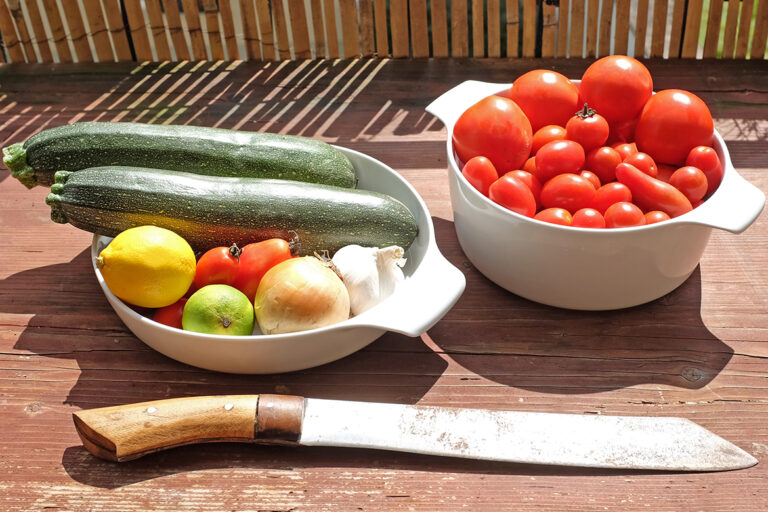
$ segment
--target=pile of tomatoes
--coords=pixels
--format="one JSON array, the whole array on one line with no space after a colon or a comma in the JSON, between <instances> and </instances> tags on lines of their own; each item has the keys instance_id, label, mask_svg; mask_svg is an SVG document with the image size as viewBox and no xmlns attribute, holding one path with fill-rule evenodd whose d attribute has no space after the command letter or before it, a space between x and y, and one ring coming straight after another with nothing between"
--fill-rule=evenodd
<instances>
[{"instance_id":1,"label":"pile of tomatoes","mask_svg":"<svg viewBox=\"0 0 768 512\"><path fill-rule=\"evenodd\" d=\"M652 75L642 63L628 56L615 55L596 60L584 73L578 85L555 71L533 70L519 77L507 91L483 99L465 111L453 127L453 145L464 176L470 184L493 201L519 214L555 224L586 228L621 228L656 223L687 213L699 205L714 192L722 180L723 168L714 148L714 123L709 109L701 99L687 91L676 89L663 90L653 95Z\"/></svg>"}]
</instances>

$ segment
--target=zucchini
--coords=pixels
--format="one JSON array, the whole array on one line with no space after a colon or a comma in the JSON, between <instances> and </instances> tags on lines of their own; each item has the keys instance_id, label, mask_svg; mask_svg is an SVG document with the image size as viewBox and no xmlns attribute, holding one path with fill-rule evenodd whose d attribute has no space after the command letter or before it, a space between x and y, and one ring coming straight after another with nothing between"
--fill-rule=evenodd
<instances>
[{"instance_id":1,"label":"zucchini","mask_svg":"<svg viewBox=\"0 0 768 512\"><path fill-rule=\"evenodd\" d=\"M178 125L171 126L116 122L82 122L51 128L32 136L26 141L3 148L3 161L15 177L29 188L39 185L51 186L55 172L60 170L77 171L85 168L111 165L144 167L182 171L214 176L245 177L286 179L352 188L356 187L356 176L351 162L340 150L324 142L304 137L268 133L246 132L214 128Z\"/></svg>"},{"instance_id":2,"label":"zucchini","mask_svg":"<svg viewBox=\"0 0 768 512\"><path fill-rule=\"evenodd\" d=\"M112 237L129 228L149 224L169 229L186 239L197 252L232 243L244 244L271 238L296 239L300 255L326 251L332 254L341 247L352 244L381 247L397 245L407 249L416 237L418 229L414 217L405 205L388 195L375 192L285 180L215 177L165 170L109 166L76 171L58 171L46 201L51 207L51 217L55 222L66 223L90 232Z\"/></svg>"}]
</instances>

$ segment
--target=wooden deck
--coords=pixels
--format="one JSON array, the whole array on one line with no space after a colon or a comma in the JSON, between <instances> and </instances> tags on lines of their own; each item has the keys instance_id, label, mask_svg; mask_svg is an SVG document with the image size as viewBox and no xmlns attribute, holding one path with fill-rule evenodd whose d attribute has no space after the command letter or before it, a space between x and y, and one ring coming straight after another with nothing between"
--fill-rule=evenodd
<instances>
[{"instance_id":1,"label":"wooden deck","mask_svg":"<svg viewBox=\"0 0 768 512\"><path fill-rule=\"evenodd\" d=\"M768 226L765 213L742 235L714 231L699 268L679 289L652 303L620 312L583 313L548 308L511 295L489 282L465 258L456 239L449 200L442 125L423 109L432 99L467 78L507 83L526 70L545 66L577 78L590 60L380 60L157 64L141 66L133 63L0 66L0 140L5 144L22 140L45 127L86 120L192 124L310 136L367 153L395 168L415 186L431 209L439 248L467 277L467 289L455 307L420 340L388 333L362 351L322 367L284 375L238 376L204 371L175 362L146 347L121 324L98 287L89 262L90 234L50 222L44 187L27 190L3 168L0 179L0 510L278 510L537 510L725 510L762 511L768 509ZM311 397L557 412L688 417L753 454L762 463L743 471L703 474L614 471L491 463L353 449L262 447L232 444L187 446L120 465L94 458L81 447L70 416L79 409L182 396L240 393L290 393ZM657 88L686 88L707 101L739 172L768 194L768 64L764 61L648 61Z\"/></svg>"}]
</instances>

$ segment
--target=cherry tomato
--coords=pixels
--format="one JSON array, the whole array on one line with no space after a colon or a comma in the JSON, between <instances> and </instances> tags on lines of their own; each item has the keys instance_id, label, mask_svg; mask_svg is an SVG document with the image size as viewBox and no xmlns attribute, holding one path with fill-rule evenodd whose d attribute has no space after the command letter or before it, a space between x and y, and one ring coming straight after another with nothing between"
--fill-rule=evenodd
<instances>
[{"instance_id":1,"label":"cherry tomato","mask_svg":"<svg viewBox=\"0 0 768 512\"><path fill-rule=\"evenodd\" d=\"M522 168L522 170L524 170L534 175L536 174L535 157L531 156L532 157L528 158Z\"/></svg>"},{"instance_id":2,"label":"cherry tomato","mask_svg":"<svg viewBox=\"0 0 768 512\"><path fill-rule=\"evenodd\" d=\"M645 214L645 224L648 225L653 224L667 220L670 220L670 216L664 212L656 210L649 212Z\"/></svg>"},{"instance_id":3,"label":"cherry tomato","mask_svg":"<svg viewBox=\"0 0 768 512\"><path fill-rule=\"evenodd\" d=\"M685 166L676 170L670 177L669 184L681 191L691 203L701 200L707 192L708 188L707 178L701 170L692 166Z\"/></svg>"},{"instance_id":4,"label":"cherry tomato","mask_svg":"<svg viewBox=\"0 0 768 512\"><path fill-rule=\"evenodd\" d=\"M596 191L601 186L601 182L598 176L594 173L590 171L586 170L582 170L579 175L590 181L593 185Z\"/></svg>"},{"instance_id":5,"label":"cherry tomato","mask_svg":"<svg viewBox=\"0 0 768 512\"><path fill-rule=\"evenodd\" d=\"M281 262L293 258L293 243L278 238L274 238L245 245L240 256L237 277L232 285L242 292L253 302L259 284L264 274L274 266Z\"/></svg>"},{"instance_id":6,"label":"cherry tomato","mask_svg":"<svg viewBox=\"0 0 768 512\"><path fill-rule=\"evenodd\" d=\"M706 195L709 195L716 190L721 182L724 173L723 168L715 150L707 146L697 146L690 151L685 161L685 165L699 168L705 174L708 184Z\"/></svg>"},{"instance_id":7,"label":"cherry tomato","mask_svg":"<svg viewBox=\"0 0 768 512\"><path fill-rule=\"evenodd\" d=\"M601 183L608 183L615 180L615 169L618 164L622 162L622 156L614 149L610 147L604 146L593 150L586 155L584 167L597 175Z\"/></svg>"},{"instance_id":8,"label":"cherry tomato","mask_svg":"<svg viewBox=\"0 0 768 512\"><path fill-rule=\"evenodd\" d=\"M585 103L583 109L576 113L566 124L566 138L580 144L586 152L601 146L607 141L609 133L609 126L605 118L592 109Z\"/></svg>"},{"instance_id":9,"label":"cherry tomato","mask_svg":"<svg viewBox=\"0 0 768 512\"><path fill-rule=\"evenodd\" d=\"M654 161L648 154L641 152L636 152L627 156L623 161L636 167L645 173L652 177L656 177L658 173L658 169Z\"/></svg>"},{"instance_id":10,"label":"cherry tomato","mask_svg":"<svg viewBox=\"0 0 768 512\"><path fill-rule=\"evenodd\" d=\"M590 208L584 208L575 212L573 216L572 223L573 227L593 228L598 229L605 228L606 226L605 220L602 214L597 210Z\"/></svg>"},{"instance_id":11,"label":"cherry tomato","mask_svg":"<svg viewBox=\"0 0 768 512\"><path fill-rule=\"evenodd\" d=\"M532 131L530 123L519 106L509 99L494 95L484 98L465 111L455 124L453 132L453 142L457 155L463 163L476 156L484 156L489 159L500 174L520 168L529 156L532 139Z\"/></svg>"},{"instance_id":12,"label":"cherry tomato","mask_svg":"<svg viewBox=\"0 0 768 512\"><path fill-rule=\"evenodd\" d=\"M546 125L554 125L565 126L568 120L579 107L579 90L567 77L554 71L538 69L527 72L516 79L506 95L518 104L530 121L534 133Z\"/></svg>"},{"instance_id":13,"label":"cherry tomato","mask_svg":"<svg viewBox=\"0 0 768 512\"><path fill-rule=\"evenodd\" d=\"M677 167L666 164L657 164L657 168L658 172L656 178L669 184L669 180L672 174L677 168Z\"/></svg>"},{"instance_id":14,"label":"cherry tomato","mask_svg":"<svg viewBox=\"0 0 768 512\"><path fill-rule=\"evenodd\" d=\"M517 170L508 172L507 174L520 180L530 189L533 194L536 204L537 211L541 207L540 199L542 186L536 177L532 174L524 170Z\"/></svg>"},{"instance_id":15,"label":"cherry tomato","mask_svg":"<svg viewBox=\"0 0 768 512\"><path fill-rule=\"evenodd\" d=\"M568 140L561 140L547 143L538 151L535 157L536 175L540 182L543 184L556 175L566 173L578 173L584 164L585 160L585 156L583 148L576 142Z\"/></svg>"},{"instance_id":16,"label":"cherry tomato","mask_svg":"<svg viewBox=\"0 0 768 512\"><path fill-rule=\"evenodd\" d=\"M600 59L591 64L583 74L580 86L580 92L582 99L588 103L610 122L629 120L637 116L652 94L653 84L650 72L642 63L631 57L620 55L612 55Z\"/></svg>"},{"instance_id":17,"label":"cherry tomato","mask_svg":"<svg viewBox=\"0 0 768 512\"><path fill-rule=\"evenodd\" d=\"M638 152L638 148L634 142L630 143L619 143L614 145L613 147L620 155L623 162L627 158L633 154Z\"/></svg>"},{"instance_id":18,"label":"cherry tomato","mask_svg":"<svg viewBox=\"0 0 768 512\"><path fill-rule=\"evenodd\" d=\"M714 135L714 123L707 105L699 98L690 92L674 89L659 91L648 100L640 116L636 130L636 142L639 150L649 154L657 162L678 165L682 165L692 149L698 146L711 146Z\"/></svg>"},{"instance_id":19,"label":"cherry tomato","mask_svg":"<svg viewBox=\"0 0 768 512\"><path fill-rule=\"evenodd\" d=\"M156 322L179 329L182 329L182 319L184 307L188 299L183 297L173 304L157 309L154 314L152 319Z\"/></svg>"},{"instance_id":20,"label":"cherry tomato","mask_svg":"<svg viewBox=\"0 0 768 512\"><path fill-rule=\"evenodd\" d=\"M635 117L628 120L609 122L609 136L606 145L611 145L618 142L629 142L635 140L635 132L637 123L639 118Z\"/></svg>"},{"instance_id":21,"label":"cherry tomato","mask_svg":"<svg viewBox=\"0 0 768 512\"><path fill-rule=\"evenodd\" d=\"M626 185L614 181L601 186L596 192L590 206L599 212L604 214L607 209L613 204L620 202L632 202L632 194L630 190Z\"/></svg>"},{"instance_id":22,"label":"cherry tomato","mask_svg":"<svg viewBox=\"0 0 768 512\"><path fill-rule=\"evenodd\" d=\"M630 189L634 203L647 211L656 210L662 210L673 218L688 212L692 209L690 201L674 186L649 176L630 164L623 163L616 167L616 174L618 181L624 184Z\"/></svg>"},{"instance_id":23,"label":"cherry tomato","mask_svg":"<svg viewBox=\"0 0 768 512\"><path fill-rule=\"evenodd\" d=\"M533 141L530 154L535 155L538 150L546 143L556 140L562 140L566 139L566 129L558 125L547 125L538 129L533 136Z\"/></svg>"},{"instance_id":24,"label":"cherry tomato","mask_svg":"<svg viewBox=\"0 0 768 512\"><path fill-rule=\"evenodd\" d=\"M610 206L606 211L604 215L606 228L618 228L645 225L645 217L641 209L634 204L629 202L619 202Z\"/></svg>"},{"instance_id":25,"label":"cherry tomato","mask_svg":"<svg viewBox=\"0 0 768 512\"><path fill-rule=\"evenodd\" d=\"M512 211L528 217L533 217L536 210L536 201L531 190L524 182L506 173L490 186L489 191L489 198L498 204Z\"/></svg>"},{"instance_id":26,"label":"cherry tomato","mask_svg":"<svg viewBox=\"0 0 768 512\"><path fill-rule=\"evenodd\" d=\"M203 254L198 261L196 266L193 286L198 289L211 284L223 284L232 286L235 281L238 272L239 258L241 251L235 243L229 247L218 247L211 249Z\"/></svg>"},{"instance_id":27,"label":"cherry tomato","mask_svg":"<svg viewBox=\"0 0 768 512\"><path fill-rule=\"evenodd\" d=\"M560 208L548 208L537 213L534 218L541 221L559 225L570 226L572 225L572 216L567 210Z\"/></svg>"},{"instance_id":28,"label":"cherry tomato","mask_svg":"<svg viewBox=\"0 0 768 512\"><path fill-rule=\"evenodd\" d=\"M499 176L491 161L485 157L481 156L477 156L470 159L464 166L462 170L462 174L470 184L487 197L490 184L497 180Z\"/></svg>"},{"instance_id":29,"label":"cherry tomato","mask_svg":"<svg viewBox=\"0 0 768 512\"><path fill-rule=\"evenodd\" d=\"M541 195L541 203L544 208L562 208L572 212L588 207L591 203L595 194L595 189L592 183L587 179L576 174L568 173L557 175L548 181L542 186Z\"/></svg>"}]
</instances>

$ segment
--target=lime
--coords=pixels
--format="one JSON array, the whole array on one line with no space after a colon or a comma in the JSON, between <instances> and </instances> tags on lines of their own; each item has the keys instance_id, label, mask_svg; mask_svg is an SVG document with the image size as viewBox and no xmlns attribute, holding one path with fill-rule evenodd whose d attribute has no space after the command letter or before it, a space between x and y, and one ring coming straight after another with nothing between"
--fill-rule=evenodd
<instances>
[{"instance_id":1,"label":"lime","mask_svg":"<svg viewBox=\"0 0 768 512\"><path fill-rule=\"evenodd\" d=\"M194 293L188 300L184 308L182 319L183 329L207 334L230 335L252 335L254 324L254 314L253 307L247 296L235 288L227 285L220 284L206 285Z\"/></svg>"},{"instance_id":2,"label":"lime","mask_svg":"<svg viewBox=\"0 0 768 512\"><path fill-rule=\"evenodd\" d=\"M128 229L118 234L96 259L96 263L109 289L118 297L129 304L150 308L158 308L167 306L176 302L187 292L194 278L196 262L193 250L184 239L172 231L154 226L148 225Z\"/></svg>"}]
</instances>

